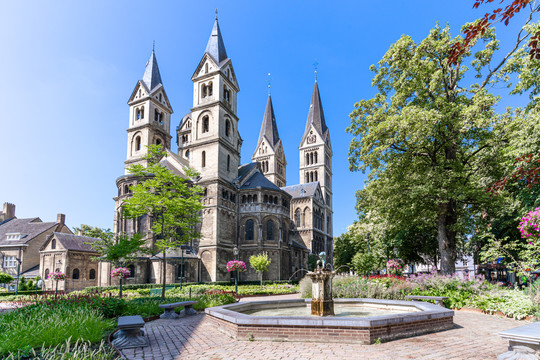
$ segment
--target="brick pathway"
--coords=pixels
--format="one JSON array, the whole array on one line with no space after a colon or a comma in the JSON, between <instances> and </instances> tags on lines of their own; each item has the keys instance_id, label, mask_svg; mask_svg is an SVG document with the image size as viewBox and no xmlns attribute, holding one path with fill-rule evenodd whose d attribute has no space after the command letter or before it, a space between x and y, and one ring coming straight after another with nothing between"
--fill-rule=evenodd
<instances>
[{"instance_id":1,"label":"brick pathway","mask_svg":"<svg viewBox=\"0 0 540 360\"><path fill-rule=\"evenodd\" d=\"M172 360L189 359L212 360L316 360L339 359L389 359L393 360L404 359L439 359L450 360L495 359L497 355L506 351L508 344L498 336L497 332L525 324L526 322L466 311L457 311L454 320L455 326L453 330L393 341L377 345L324 344L293 342L237 341L228 337L211 326L202 314L176 320L158 320L147 323L145 327L151 345L145 348L127 349L122 352L127 359L157 359Z\"/></svg>"}]
</instances>

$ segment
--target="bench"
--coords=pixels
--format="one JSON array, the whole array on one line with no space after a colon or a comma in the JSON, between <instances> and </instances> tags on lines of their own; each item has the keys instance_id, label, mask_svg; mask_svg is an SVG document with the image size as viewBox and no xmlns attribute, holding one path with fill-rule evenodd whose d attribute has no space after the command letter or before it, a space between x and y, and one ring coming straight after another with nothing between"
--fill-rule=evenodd
<instances>
[{"instance_id":1,"label":"bench","mask_svg":"<svg viewBox=\"0 0 540 360\"><path fill-rule=\"evenodd\" d=\"M152 288L154 289L150 289L150 295L161 295L162 291L162 288ZM165 288L166 291L174 288L176 286L172 285L167 285Z\"/></svg>"},{"instance_id":2,"label":"bench","mask_svg":"<svg viewBox=\"0 0 540 360\"><path fill-rule=\"evenodd\" d=\"M193 309L193 305L195 305L198 301L185 301L181 302L167 304L160 304L159 307L164 309L164 313L159 317L162 319L175 319L179 317L174 310L177 307L183 306L185 308L180 312L180 316L192 315L196 314L196 310Z\"/></svg>"},{"instance_id":3,"label":"bench","mask_svg":"<svg viewBox=\"0 0 540 360\"><path fill-rule=\"evenodd\" d=\"M444 307L443 301L448 299L448 297L438 296L426 296L412 295L409 295L405 296L406 301L407 300L433 300L437 303L435 304Z\"/></svg>"},{"instance_id":4,"label":"bench","mask_svg":"<svg viewBox=\"0 0 540 360\"><path fill-rule=\"evenodd\" d=\"M535 322L500 332L499 335L504 339L509 340L508 352L498 355L497 360L538 359L540 359L540 322Z\"/></svg>"},{"instance_id":5,"label":"bench","mask_svg":"<svg viewBox=\"0 0 540 360\"><path fill-rule=\"evenodd\" d=\"M134 316L122 316L118 318L118 332L114 334L114 339L112 342L113 346L119 349L124 349L131 348L148 346L148 339L144 335L143 329L145 322L139 314Z\"/></svg>"}]
</instances>

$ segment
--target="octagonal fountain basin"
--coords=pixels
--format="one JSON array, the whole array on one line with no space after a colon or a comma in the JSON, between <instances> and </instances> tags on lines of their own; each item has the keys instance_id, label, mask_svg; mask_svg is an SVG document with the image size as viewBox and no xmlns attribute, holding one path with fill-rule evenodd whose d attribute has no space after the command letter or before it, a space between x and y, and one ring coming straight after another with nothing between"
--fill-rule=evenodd
<instances>
[{"instance_id":1,"label":"octagonal fountain basin","mask_svg":"<svg viewBox=\"0 0 540 360\"><path fill-rule=\"evenodd\" d=\"M322 317L310 315L311 299L295 299L293 300L263 301L230 304L206 309L207 318L221 331L238 340L257 340L353 343L371 344L377 341L385 341L451 329L453 325L454 311L433 304L424 302L370 299L334 299L335 316Z\"/></svg>"}]
</instances>

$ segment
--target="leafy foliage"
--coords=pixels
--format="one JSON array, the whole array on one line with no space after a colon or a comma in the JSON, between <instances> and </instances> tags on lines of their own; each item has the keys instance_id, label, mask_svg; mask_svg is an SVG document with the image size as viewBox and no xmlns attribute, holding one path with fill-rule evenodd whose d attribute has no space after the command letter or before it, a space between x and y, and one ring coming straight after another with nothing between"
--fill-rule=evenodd
<instances>
[{"instance_id":1,"label":"leafy foliage","mask_svg":"<svg viewBox=\"0 0 540 360\"><path fill-rule=\"evenodd\" d=\"M11 275L1 272L0 273L0 284L6 284L11 283L14 279Z\"/></svg>"},{"instance_id":2,"label":"leafy foliage","mask_svg":"<svg viewBox=\"0 0 540 360\"><path fill-rule=\"evenodd\" d=\"M132 165L129 169L131 174L139 177L140 181L137 185L131 187L132 193L131 197L125 200L122 206L125 217L134 219L146 215L150 216L152 223L152 230L155 235L153 246L155 254L161 253L162 263L162 273L166 275L166 252L171 249L175 249L193 239L200 238L200 233L196 230L200 220L199 212L202 208L201 200L202 188L191 182L199 175L190 168L185 168L187 179L174 174L158 162L168 154L158 145L153 145L148 148L148 153L144 158L148 163L147 167L140 164ZM165 295L166 276L163 276L162 299Z\"/></svg>"},{"instance_id":3,"label":"leafy foliage","mask_svg":"<svg viewBox=\"0 0 540 360\"><path fill-rule=\"evenodd\" d=\"M266 252L264 252L257 255L254 255L250 256L249 261L251 266L258 272L260 279L260 283L261 289L263 285L262 276L263 272L269 271L268 270L268 268L271 262L271 260Z\"/></svg>"}]
</instances>

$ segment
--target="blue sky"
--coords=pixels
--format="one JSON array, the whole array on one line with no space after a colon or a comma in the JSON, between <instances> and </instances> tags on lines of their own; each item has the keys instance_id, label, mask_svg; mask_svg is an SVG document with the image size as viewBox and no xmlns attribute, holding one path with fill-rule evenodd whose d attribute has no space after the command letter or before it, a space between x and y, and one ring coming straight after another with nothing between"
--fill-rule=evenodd
<instances>
[{"instance_id":1,"label":"blue sky","mask_svg":"<svg viewBox=\"0 0 540 360\"><path fill-rule=\"evenodd\" d=\"M53 221L59 212L67 214L67 224L72 227L82 223L112 229L116 178L122 174L126 152L128 109L127 101L137 81L141 78L155 39L157 57L164 85L173 108L172 132L192 105L192 83L190 79L203 54L213 24L215 8L219 8L219 21L227 52L233 63L240 87L238 99L239 130L243 138L242 163L250 162L260 128L267 97L267 74L272 73L272 98L280 135L286 147L288 185L298 183L299 144L306 121L314 81L313 62L318 61L318 78L326 120L330 130L333 147L334 235L340 235L356 218L355 191L363 186L365 175L348 171L347 153L351 137L345 132L355 101L374 96L369 69L403 33L420 42L437 22L450 24L453 34L457 34L462 24L482 16L486 9L472 10L473 0L436 1L432 0L338 1L151 1L37 1L4 1L0 18L0 68L3 85L0 89L0 152L1 156L0 201L16 203L18 218L39 216L45 221ZM515 25L498 31L503 43L515 36Z\"/></svg>"}]
</instances>

